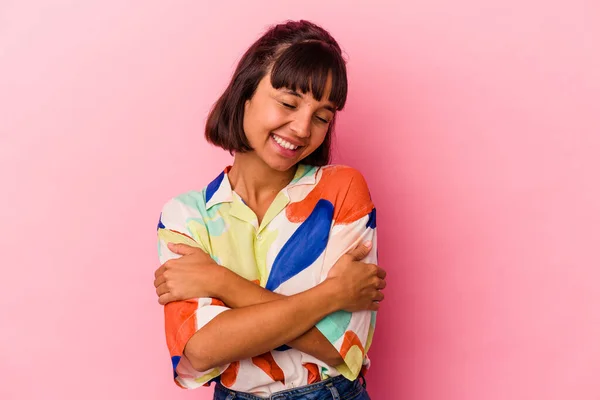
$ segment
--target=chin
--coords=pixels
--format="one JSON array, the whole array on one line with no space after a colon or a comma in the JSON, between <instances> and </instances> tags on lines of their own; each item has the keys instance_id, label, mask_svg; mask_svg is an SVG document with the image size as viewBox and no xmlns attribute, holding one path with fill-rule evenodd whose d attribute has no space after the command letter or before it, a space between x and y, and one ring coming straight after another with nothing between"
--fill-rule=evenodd
<instances>
[{"instance_id":1,"label":"chin","mask_svg":"<svg viewBox=\"0 0 600 400\"><path fill-rule=\"evenodd\" d=\"M288 171L296 166L301 160L295 159L286 159L273 154L274 155L270 154L265 157L261 157L264 163L269 166L272 170L282 172Z\"/></svg>"},{"instance_id":2,"label":"chin","mask_svg":"<svg viewBox=\"0 0 600 400\"><path fill-rule=\"evenodd\" d=\"M278 161L274 161L266 162L268 166L272 169L280 172L284 172L289 170L294 167L299 163L297 162L283 161L279 160Z\"/></svg>"}]
</instances>

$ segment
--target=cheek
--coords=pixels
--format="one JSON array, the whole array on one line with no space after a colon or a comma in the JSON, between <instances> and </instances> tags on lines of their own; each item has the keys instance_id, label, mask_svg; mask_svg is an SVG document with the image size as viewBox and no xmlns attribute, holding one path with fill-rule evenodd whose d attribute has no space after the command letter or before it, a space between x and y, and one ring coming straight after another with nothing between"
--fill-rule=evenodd
<instances>
[{"instance_id":1,"label":"cheek","mask_svg":"<svg viewBox=\"0 0 600 400\"><path fill-rule=\"evenodd\" d=\"M276 107L266 107L263 109L262 122L263 126L268 130L273 130L280 127L281 125L285 124L285 116L283 112L280 108Z\"/></svg>"},{"instance_id":2,"label":"cheek","mask_svg":"<svg viewBox=\"0 0 600 400\"><path fill-rule=\"evenodd\" d=\"M244 129L248 135L260 135L275 130L285 123L285 119L281 110L277 109L277 107L265 106L259 107L247 107L244 119Z\"/></svg>"},{"instance_id":3,"label":"cheek","mask_svg":"<svg viewBox=\"0 0 600 400\"><path fill-rule=\"evenodd\" d=\"M326 128L324 129L315 129L312 134L311 137L311 145L315 148L321 145L324 141L326 137L328 129Z\"/></svg>"}]
</instances>

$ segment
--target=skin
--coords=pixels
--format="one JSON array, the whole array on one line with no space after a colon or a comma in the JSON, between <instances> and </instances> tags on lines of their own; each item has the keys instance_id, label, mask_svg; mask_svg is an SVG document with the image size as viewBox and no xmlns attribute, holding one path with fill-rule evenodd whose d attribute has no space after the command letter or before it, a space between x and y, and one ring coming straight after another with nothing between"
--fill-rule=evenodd
<instances>
[{"instance_id":1,"label":"skin","mask_svg":"<svg viewBox=\"0 0 600 400\"><path fill-rule=\"evenodd\" d=\"M227 269L216 264L201 250L187 246L169 244L170 249L183 257L165 263L155 273L155 284L160 303L199 297L213 297L222 299L231 309L220 314L195 333L184 348L184 354L198 371L206 371L223 364L259 355L285 344L312 355L330 365L339 365L342 361L338 352L314 326L321 319L338 310L354 311L377 310L383 297L381 291L385 286L385 271L375 265L360 262L368 253L371 247L366 243L344 256L333 266L326 280L313 288L292 296L285 296L273 293L240 277ZM319 102L310 94L297 93L285 88L273 89L268 72L258 85L255 95L245 103L244 130L253 151L245 153L236 153L229 177L233 189L255 213L260 222L275 197L294 177L297 164L322 144L336 108L327 98L332 85L329 78L324 97ZM273 134L297 146L297 150L282 149L274 140ZM260 326L261 330L249 330L248 326Z\"/></svg>"}]
</instances>

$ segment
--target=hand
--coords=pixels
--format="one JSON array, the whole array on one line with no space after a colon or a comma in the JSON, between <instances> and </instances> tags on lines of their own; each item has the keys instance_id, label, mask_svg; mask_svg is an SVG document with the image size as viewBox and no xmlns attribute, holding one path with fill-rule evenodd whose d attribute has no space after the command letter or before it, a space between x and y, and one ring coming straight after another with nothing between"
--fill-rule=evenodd
<instances>
[{"instance_id":1,"label":"hand","mask_svg":"<svg viewBox=\"0 0 600 400\"><path fill-rule=\"evenodd\" d=\"M155 278L154 285L156 288L156 292L159 297L158 302L163 305L173 301L185 300L194 298L207 297L216 297L217 294L215 289L219 280L219 273L225 269L219 265L206 253L200 249L183 244L168 243L169 250L177 254L183 256L177 259L171 259L166 262L155 271Z\"/></svg>"},{"instance_id":2,"label":"hand","mask_svg":"<svg viewBox=\"0 0 600 400\"><path fill-rule=\"evenodd\" d=\"M372 245L370 242L366 242L341 257L328 273L327 279L333 279L339 286L339 297L342 310L352 312L366 310L378 310L380 301L384 300L384 294L380 291L386 287L386 271L374 264L370 264L361 262L371 251Z\"/></svg>"}]
</instances>

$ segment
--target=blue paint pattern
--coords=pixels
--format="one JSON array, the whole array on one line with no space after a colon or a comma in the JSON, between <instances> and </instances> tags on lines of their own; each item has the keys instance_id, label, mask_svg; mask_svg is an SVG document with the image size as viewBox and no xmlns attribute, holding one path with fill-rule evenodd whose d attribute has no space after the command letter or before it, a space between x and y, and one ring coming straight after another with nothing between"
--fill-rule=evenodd
<instances>
[{"instance_id":1,"label":"blue paint pattern","mask_svg":"<svg viewBox=\"0 0 600 400\"><path fill-rule=\"evenodd\" d=\"M374 207L373 209L369 215L369 218L366 227L369 228L375 229L376 227L376 210Z\"/></svg>"},{"instance_id":2,"label":"blue paint pattern","mask_svg":"<svg viewBox=\"0 0 600 400\"><path fill-rule=\"evenodd\" d=\"M181 356L173 356L171 359L173 367L174 378L177 378L178 375L176 371L177 365L179 364Z\"/></svg>"},{"instance_id":3,"label":"blue paint pattern","mask_svg":"<svg viewBox=\"0 0 600 400\"><path fill-rule=\"evenodd\" d=\"M276 290L279 286L299 273L311 265L323 252L327 246L333 215L334 207L332 203L325 199L321 199L303 224L299 227L281 249L274 262L265 288L272 291Z\"/></svg>"},{"instance_id":4,"label":"blue paint pattern","mask_svg":"<svg viewBox=\"0 0 600 400\"><path fill-rule=\"evenodd\" d=\"M220 186L225 176L225 171L224 171L208 185L206 189L206 202L208 203Z\"/></svg>"}]
</instances>

